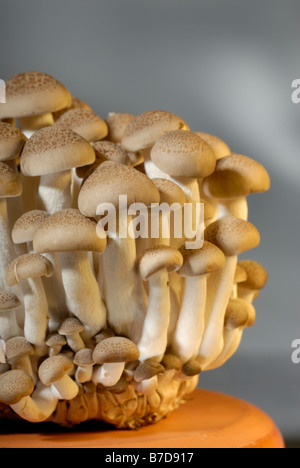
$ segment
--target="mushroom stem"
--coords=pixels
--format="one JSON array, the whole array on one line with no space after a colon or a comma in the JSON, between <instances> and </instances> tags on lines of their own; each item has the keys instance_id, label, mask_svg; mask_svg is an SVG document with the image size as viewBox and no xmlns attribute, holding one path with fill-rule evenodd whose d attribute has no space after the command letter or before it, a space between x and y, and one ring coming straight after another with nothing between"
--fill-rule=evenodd
<instances>
[{"instance_id":1,"label":"mushroom stem","mask_svg":"<svg viewBox=\"0 0 300 468\"><path fill-rule=\"evenodd\" d=\"M205 274L201 276L189 277L185 278L185 285L181 307L172 343L172 348L174 352L181 360L183 364L196 356L203 336L205 325L205 310L207 290L207 279Z\"/></svg>"},{"instance_id":2,"label":"mushroom stem","mask_svg":"<svg viewBox=\"0 0 300 468\"><path fill-rule=\"evenodd\" d=\"M141 362L150 358L156 358L157 360L161 360L165 352L167 345L168 328L170 319L170 300L169 277L167 269L164 268L149 278L149 299L147 312L143 327L141 339L138 344Z\"/></svg>"},{"instance_id":3,"label":"mushroom stem","mask_svg":"<svg viewBox=\"0 0 300 468\"><path fill-rule=\"evenodd\" d=\"M245 197L241 197L239 198L227 199L219 200L219 209L218 218L220 218L226 216L231 216L242 219L246 221L248 220L248 207L247 198Z\"/></svg>"},{"instance_id":4,"label":"mushroom stem","mask_svg":"<svg viewBox=\"0 0 300 468\"><path fill-rule=\"evenodd\" d=\"M226 310L232 291L237 261L237 256L229 256L231 257L226 257L225 268L219 271L213 272L208 280L208 294L205 315L205 321L206 323L203 338L199 349L198 358L203 371L208 365L216 359L221 352L224 344L223 331L224 321Z\"/></svg>"},{"instance_id":5,"label":"mushroom stem","mask_svg":"<svg viewBox=\"0 0 300 468\"><path fill-rule=\"evenodd\" d=\"M24 296L25 315L24 332L25 339L35 345L40 345L44 343L46 337L48 322L48 304L47 299L41 278L29 278L25 281L22 281L22 288Z\"/></svg>"},{"instance_id":6,"label":"mushroom stem","mask_svg":"<svg viewBox=\"0 0 300 468\"><path fill-rule=\"evenodd\" d=\"M0 199L0 256L1 260L0 265L0 290L7 290L16 293L16 288L10 288L7 283L6 276L6 272L8 267L12 261L16 256L13 243L11 239L10 230L10 224L8 216L7 203L7 199ZM22 297L19 291L18 298Z\"/></svg>"},{"instance_id":7,"label":"mushroom stem","mask_svg":"<svg viewBox=\"0 0 300 468\"><path fill-rule=\"evenodd\" d=\"M50 387L45 387L39 382L36 389L32 395L22 399L18 404L11 405L12 410L22 418L28 421L33 423L37 423L45 421L52 415L55 410L57 406L58 400L53 394Z\"/></svg>"},{"instance_id":8,"label":"mushroom stem","mask_svg":"<svg viewBox=\"0 0 300 468\"><path fill-rule=\"evenodd\" d=\"M5 341L16 336L19 336L23 334L18 324L17 320L17 316L15 310L9 310L7 311L3 310L1 311L0 312L0 338Z\"/></svg>"},{"instance_id":9,"label":"mushroom stem","mask_svg":"<svg viewBox=\"0 0 300 468\"><path fill-rule=\"evenodd\" d=\"M254 290L243 288L241 285L237 286L237 297L238 297L247 301L250 303L251 303L255 300L258 290Z\"/></svg>"},{"instance_id":10,"label":"mushroom stem","mask_svg":"<svg viewBox=\"0 0 300 468\"><path fill-rule=\"evenodd\" d=\"M105 386L108 387L115 385L120 379L123 373L125 367L125 363L104 363L102 366L96 367L93 373L93 382L96 384L100 383Z\"/></svg>"},{"instance_id":11,"label":"mushroom stem","mask_svg":"<svg viewBox=\"0 0 300 468\"><path fill-rule=\"evenodd\" d=\"M66 297L66 302L69 312L75 315L81 321L85 328L82 334L83 339L90 339L106 326L106 309L101 296L97 281L92 271L89 259L88 252L64 252L60 254L62 281L64 286ZM112 269L110 265L110 270Z\"/></svg>"},{"instance_id":12,"label":"mushroom stem","mask_svg":"<svg viewBox=\"0 0 300 468\"><path fill-rule=\"evenodd\" d=\"M79 389L78 385L76 383L72 378L67 375L63 377L58 381L52 384L51 387L52 393L54 397L59 399L60 400L70 400L74 399L78 395Z\"/></svg>"},{"instance_id":13,"label":"mushroom stem","mask_svg":"<svg viewBox=\"0 0 300 468\"><path fill-rule=\"evenodd\" d=\"M38 200L37 207L38 209L47 211L50 214L52 214L63 209L70 208L72 205L71 186L72 184L72 170L68 170L53 174L49 174L41 176L39 188L38 193Z\"/></svg>"}]
</instances>

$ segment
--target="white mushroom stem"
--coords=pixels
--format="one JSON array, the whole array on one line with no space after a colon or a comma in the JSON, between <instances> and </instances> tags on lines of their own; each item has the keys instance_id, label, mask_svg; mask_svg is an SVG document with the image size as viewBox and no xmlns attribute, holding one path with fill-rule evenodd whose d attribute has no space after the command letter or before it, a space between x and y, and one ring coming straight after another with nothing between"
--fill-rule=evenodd
<instances>
[{"instance_id":1,"label":"white mushroom stem","mask_svg":"<svg viewBox=\"0 0 300 468\"><path fill-rule=\"evenodd\" d=\"M95 384L101 384L107 387L114 386L120 379L122 375L125 368L125 363L105 363L101 366L96 366L94 370L92 379Z\"/></svg>"},{"instance_id":2,"label":"white mushroom stem","mask_svg":"<svg viewBox=\"0 0 300 468\"><path fill-rule=\"evenodd\" d=\"M213 370L220 367L226 363L235 353L239 347L242 339L244 328L240 327L241 328L226 328L225 326L224 333L224 345L223 349L221 353L216 360L211 363L205 370Z\"/></svg>"},{"instance_id":3,"label":"white mushroom stem","mask_svg":"<svg viewBox=\"0 0 300 468\"><path fill-rule=\"evenodd\" d=\"M140 356L139 360L142 362L150 358L156 358L157 360L161 360L165 352L167 345L168 330L170 319L170 300L169 277L167 269L164 268L149 278L149 299L147 312L143 327L141 339L137 345L140 352Z\"/></svg>"},{"instance_id":4,"label":"white mushroom stem","mask_svg":"<svg viewBox=\"0 0 300 468\"><path fill-rule=\"evenodd\" d=\"M66 374L63 378L56 382L51 385L52 393L54 397L59 399L60 400L70 400L74 399L78 395L79 389L78 385L76 383L72 378L67 375Z\"/></svg>"},{"instance_id":5,"label":"white mushroom stem","mask_svg":"<svg viewBox=\"0 0 300 468\"><path fill-rule=\"evenodd\" d=\"M4 340L2 339L0 339L0 364L5 364L6 362L6 345Z\"/></svg>"},{"instance_id":6,"label":"white mushroom stem","mask_svg":"<svg viewBox=\"0 0 300 468\"><path fill-rule=\"evenodd\" d=\"M133 385L135 389L139 392L143 394L148 395L154 392L158 387L158 379L157 375L151 378L144 380L141 382L137 382L133 381Z\"/></svg>"},{"instance_id":7,"label":"white mushroom stem","mask_svg":"<svg viewBox=\"0 0 300 468\"><path fill-rule=\"evenodd\" d=\"M32 395L24 398L18 403L14 405L11 405L12 410L17 414L23 419L33 423L37 423L45 421L52 415L55 410L57 406L58 400L53 394L50 387L45 387L39 382L36 389Z\"/></svg>"},{"instance_id":8,"label":"white mushroom stem","mask_svg":"<svg viewBox=\"0 0 300 468\"><path fill-rule=\"evenodd\" d=\"M107 315L105 306L101 297L97 281L91 269L88 252L66 252L60 254L62 280L66 296L66 302L69 312L76 316L84 326L85 330L81 334L83 338L88 340L94 336L102 329L106 326ZM111 265L109 270L114 270Z\"/></svg>"},{"instance_id":9,"label":"white mushroom stem","mask_svg":"<svg viewBox=\"0 0 300 468\"><path fill-rule=\"evenodd\" d=\"M181 308L176 326L172 344L173 352L180 358L184 364L197 355L204 331L205 327L205 310L207 290L207 281L206 274L198 277L189 277L185 278L185 284Z\"/></svg>"},{"instance_id":10,"label":"white mushroom stem","mask_svg":"<svg viewBox=\"0 0 300 468\"><path fill-rule=\"evenodd\" d=\"M37 209L47 211L50 215L63 209L71 208L72 204L71 188L72 180L72 170L67 170L62 172L48 175L43 175L40 179L40 183L38 191L38 196Z\"/></svg>"},{"instance_id":11,"label":"white mushroom stem","mask_svg":"<svg viewBox=\"0 0 300 468\"><path fill-rule=\"evenodd\" d=\"M117 335L126 337L130 339L135 343L139 340L146 311L147 297L141 280L136 269L136 261L137 259L135 239L128 232L128 227L132 219L129 215L127 218L127 210L120 210L119 215L119 221L117 231L115 238L109 238L106 249L100 257L100 272L105 272L101 279L105 301L107 308L109 326L114 330ZM123 238L120 238L120 232L123 232Z\"/></svg>"},{"instance_id":12,"label":"white mushroom stem","mask_svg":"<svg viewBox=\"0 0 300 468\"><path fill-rule=\"evenodd\" d=\"M168 346L170 346L172 342L179 314L181 306L184 287L184 280L177 272L169 273L170 299L171 303L170 320L168 330Z\"/></svg>"},{"instance_id":13,"label":"white mushroom stem","mask_svg":"<svg viewBox=\"0 0 300 468\"><path fill-rule=\"evenodd\" d=\"M76 380L80 383L84 383L88 382L92 380L93 372L93 365L89 365L91 366L79 366L77 367L75 376Z\"/></svg>"},{"instance_id":14,"label":"white mushroom stem","mask_svg":"<svg viewBox=\"0 0 300 468\"><path fill-rule=\"evenodd\" d=\"M0 267L0 289L3 290L13 291L15 293L16 289L8 286L6 279L6 275L7 269L10 264L14 259L16 255L10 232L10 224L9 220L7 207L7 203L6 199L0 199L0 260L1 258Z\"/></svg>"},{"instance_id":15,"label":"white mushroom stem","mask_svg":"<svg viewBox=\"0 0 300 468\"><path fill-rule=\"evenodd\" d=\"M68 344L71 349L76 353L82 349L85 348L85 344L79 333L75 333L71 335L67 335L66 338Z\"/></svg>"},{"instance_id":16,"label":"white mushroom stem","mask_svg":"<svg viewBox=\"0 0 300 468\"><path fill-rule=\"evenodd\" d=\"M34 116L23 117L18 119L20 128L22 132L28 139L33 135L36 130L53 125L54 123L53 113L46 113L46 114L42 114Z\"/></svg>"},{"instance_id":17,"label":"white mushroom stem","mask_svg":"<svg viewBox=\"0 0 300 468\"><path fill-rule=\"evenodd\" d=\"M219 208L218 219L225 216L231 216L242 219L246 221L248 220L248 207L247 198L245 197L239 197L241 198L227 199L223 199L219 200Z\"/></svg>"},{"instance_id":18,"label":"white mushroom stem","mask_svg":"<svg viewBox=\"0 0 300 468\"><path fill-rule=\"evenodd\" d=\"M205 329L199 351L198 355L199 363L204 371L208 365L216 359L221 352L224 344L223 333L224 320L227 306L232 292L237 262L237 256L226 257L225 269L212 273L208 279L208 292L205 316Z\"/></svg>"}]
</instances>

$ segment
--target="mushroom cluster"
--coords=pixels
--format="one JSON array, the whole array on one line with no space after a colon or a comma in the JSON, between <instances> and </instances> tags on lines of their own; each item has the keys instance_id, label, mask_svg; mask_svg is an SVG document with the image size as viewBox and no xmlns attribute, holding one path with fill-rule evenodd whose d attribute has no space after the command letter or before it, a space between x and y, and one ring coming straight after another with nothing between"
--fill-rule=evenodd
<instances>
[{"instance_id":1,"label":"mushroom cluster","mask_svg":"<svg viewBox=\"0 0 300 468\"><path fill-rule=\"evenodd\" d=\"M103 420L123 428L136 428L158 421L177 408L196 387L200 373L222 366L238 349L244 330L254 324L256 313L252 303L266 283L268 275L261 265L251 260L239 259L241 254L258 246L260 239L259 231L248 219L247 195L269 190L270 179L263 166L249 157L232 152L226 143L211 134L191 130L183 119L166 111L152 110L136 116L126 113L110 113L104 120L54 78L43 73L27 72L10 78L6 83L6 104L0 104L0 417L19 417L34 423L49 421L68 427L90 419ZM158 231L153 235L154 226L150 208L163 205L173 207L168 214L163 208L158 214ZM147 232L140 236L132 235L141 222L140 213L146 206ZM195 248L193 240L202 228L203 244ZM178 218L181 227L186 220L189 227L177 236ZM198 206L203 212L204 226L198 223ZM106 215L111 206L116 216L114 222Z\"/></svg>"}]
</instances>

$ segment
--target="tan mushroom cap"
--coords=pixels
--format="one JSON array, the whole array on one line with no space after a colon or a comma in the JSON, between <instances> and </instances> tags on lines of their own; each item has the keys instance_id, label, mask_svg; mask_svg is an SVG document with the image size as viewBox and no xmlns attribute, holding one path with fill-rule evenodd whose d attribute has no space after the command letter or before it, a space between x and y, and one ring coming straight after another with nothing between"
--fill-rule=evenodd
<instances>
[{"instance_id":1,"label":"tan mushroom cap","mask_svg":"<svg viewBox=\"0 0 300 468\"><path fill-rule=\"evenodd\" d=\"M103 252L106 247L107 240L100 238L97 234L97 224L95 220L84 216L76 209L65 209L50 216L40 225L35 234L33 241L34 251L39 253L54 252L70 252L74 251L83 252Z\"/></svg>"},{"instance_id":2,"label":"tan mushroom cap","mask_svg":"<svg viewBox=\"0 0 300 468\"><path fill-rule=\"evenodd\" d=\"M251 223L238 218L230 217L223 217L216 221L206 228L205 233L205 239L220 248L226 256L235 256L258 246L260 242L260 234L256 227Z\"/></svg>"},{"instance_id":3,"label":"tan mushroom cap","mask_svg":"<svg viewBox=\"0 0 300 468\"><path fill-rule=\"evenodd\" d=\"M90 142L100 140L106 137L108 133L108 128L106 123L101 117L96 114L91 110L80 108L76 108L68 111L62 115L58 118L55 124L56 126L69 128Z\"/></svg>"},{"instance_id":4,"label":"tan mushroom cap","mask_svg":"<svg viewBox=\"0 0 300 468\"><path fill-rule=\"evenodd\" d=\"M217 160L221 159L231 154L231 150L225 142L219 138L217 136L202 132L194 132L198 135L211 147L215 155L216 159Z\"/></svg>"},{"instance_id":5,"label":"tan mushroom cap","mask_svg":"<svg viewBox=\"0 0 300 468\"><path fill-rule=\"evenodd\" d=\"M140 363L134 372L134 380L137 382L141 382L149 379L165 372L165 368L159 363L153 360L149 360L142 363Z\"/></svg>"},{"instance_id":6,"label":"tan mushroom cap","mask_svg":"<svg viewBox=\"0 0 300 468\"><path fill-rule=\"evenodd\" d=\"M198 375L202 372L202 369L200 363L195 359L191 359L183 365L182 369L182 373L187 376L190 377L192 377Z\"/></svg>"},{"instance_id":7,"label":"tan mushroom cap","mask_svg":"<svg viewBox=\"0 0 300 468\"><path fill-rule=\"evenodd\" d=\"M67 344L67 340L63 336L58 333L53 333L53 334L46 338L46 345L50 347L53 347L64 346Z\"/></svg>"},{"instance_id":8,"label":"tan mushroom cap","mask_svg":"<svg viewBox=\"0 0 300 468\"><path fill-rule=\"evenodd\" d=\"M121 143L122 139L126 128L130 122L134 117L134 115L127 113L122 113L110 112L107 117L106 121L108 128L108 134L107 139L114 143Z\"/></svg>"},{"instance_id":9,"label":"tan mushroom cap","mask_svg":"<svg viewBox=\"0 0 300 468\"><path fill-rule=\"evenodd\" d=\"M83 324L75 317L69 317L63 321L58 330L58 334L66 336L70 336L74 334L82 332L84 328Z\"/></svg>"},{"instance_id":10,"label":"tan mushroom cap","mask_svg":"<svg viewBox=\"0 0 300 468\"><path fill-rule=\"evenodd\" d=\"M224 323L226 328L230 328L234 329L244 327L246 326L249 318L255 316L255 312L254 308L251 303L247 301L240 298L236 298L234 299L230 299L229 303L226 310L225 319Z\"/></svg>"},{"instance_id":11,"label":"tan mushroom cap","mask_svg":"<svg viewBox=\"0 0 300 468\"><path fill-rule=\"evenodd\" d=\"M74 364L82 367L94 365L95 363L93 359L93 350L89 348L85 348L80 350L75 354L74 359Z\"/></svg>"},{"instance_id":12,"label":"tan mushroom cap","mask_svg":"<svg viewBox=\"0 0 300 468\"><path fill-rule=\"evenodd\" d=\"M49 215L47 212L40 210L34 210L25 213L17 220L12 230L12 239L15 244L20 244L25 243L32 242L35 233L37 229L45 220Z\"/></svg>"},{"instance_id":13,"label":"tan mushroom cap","mask_svg":"<svg viewBox=\"0 0 300 468\"><path fill-rule=\"evenodd\" d=\"M15 259L8 267L6 277L8 285L12 287L19 283L22 279L23 280L31 278L51 277L53 274L53 266L51 262L45 257L38 254L33 253L31 254L26 254Z\"/></svg>"},{"instance_id":14,"label":"tan mushroom cap","mask_svg":"<svg viewBox=\"0 0 300 468\"><path fill-rule=\"evenodd\" d=\"M139 358L140 354L138 349L135 343L128 339L123 337L112 337L104 340L99 343L95 348L93 352L93 359L97 364L110 363L119 363L135 361Z\"/></svg>"},{"instance_id":15,"label":"tan mushroom cap","mask_svg":"<svg viewBox=\"0 0 300 468\"><path fill-rule=\"evenodd\" d=\"M20 179L14 170L13 170L6 164L0 161L0 198L10 198L17 197L21 195L23 190L22 185Z\"/></svg>"},{"instance_id":16,"label":"tan mushroom cap","mask_svg":"<svg viewBox=\"0 0 300 468\"><path fill-rule=\"evenodd\" d=\"M70 105L69 105L58 111L54 112L53 111L53 115L54 121L58 120L58 118L66 112L72 109L82 108L83 109L92 110L90 106L86 103L80 99L74 96L72 96Z\"/></svg>"},{"instance_id":17,"label":"tan mushroom cap","mask_svg":"<svg viewBox=\"0 0 300 468\"><path fill-rule=\"evenodd\" d=\"M167 133L176 130L189 130L187 123L179 117L171 113L161 110L152 110L141 114L132 119L125 130L122 140L122 146L128 151L136 152L153 146L157 140Z\"/></svg>"},{"instance_id":18,"label":"tan mushroom cap","mask_svg":"<svg viewBox=\"0 0 300 468\"><path fill-rule=\"evenodd\" d=\"M175 370L180 371L182 367L182 363L180 359L175 355L168 353L166 354L165 354L161 362L161 363L167 371L168 370Z\"/></svg>"},{"instance_id":19,"label":"tan mushroom cap","mask_svg":"<svg viewBox=\"0 0 300 468\"><path fill-rule=\"evenodd\" d=\"M181 253L177 249L167 246L161 245L163 246L158 246L145 250L143 254L139 258L137 263L139 271L141 278L145 281L149 280L153 275L166 268L170 272L174 272L178 270L182 267L183 263L183 258Z\"/></svg>"},{"instance_id":20,"label":"tan mushroom cap","mask_svg":"<svg viewBox=\"0 0 300 468\"><path fill-rule=\"evenodd\" d=\"M202 178L209 176L215 170L216 160L214 153L208 144L196 134L189 131L177 130L166 134L156 141L151 151L151 159L159 169L173 177Z\"/></svg>"},{"instance_id":21,"label":"tan mushroom cap","mask_svg":"<svg viewBox=\"0 0 300 468\"><path fill-rule=\"evenodd\" d=\"M85 165L92 164L95 160L95 154L93 149L89 143L79 135L68 128L56 126L52 126L37 130L27 142L24 147L21 157L21 170L25 176L39 176L58 173L67 170Z\"/></svg>"},{"instance_id":22,"label":"tan mushroom cap","mask_svg":"<svg viewBox=\"0 0 300 468\"><path fill-rule=\"evenodd\" d=\"M242 260L237 264L246 271L247 277L243 282L241 282L240 286L246 289L257 290L263 289L266 284L268 280L268 276L267 272L263 266L259 263L255 261L251 260Z\"/></svg>"},{"instance_id":23,"label":"tan mushroom cap","mask_svg":"<svg viewBox=\"0 0 300 468\"><path fill-rule=\"evenodd\" d=\"M96 159L99 159L103 157L107 160L114 161L125 165L129 163L129 159L127 153L121 146L110 141L102 140L104 141L97 141L92 145L96 155Z\"/></svg>"},{"instance_id":24,"label":"tan mushroom cap","mask_svg":"<svg viewBox=\"0 0 300 468\"><path fill-rule=\"evenodd\" d=\"M212 196L219 199L228 199L246 196L252 193L263 192L268 191L270 187L270 177L266 170L261 164L254 160L245 156L236 154L233 154L217 161L215 172L205 180L205 184Z\"/></svg>"},{"instance_id":25,"label":"tan mushroom cap","mask_svg":"<svg viewBox=\"0 0 300 468\"><path fill-rule=\"evenodd\" d=\"M41 364L39 368L38 373L40 380L44 385L48 386L53 384L60 380L71 371L74 367L72 360L63 354L59 354L59 355L48 358Z\"/></svg>"},{"instance_id":26,"label":"tan mushroom cap","mask_svg":"<svg viewBox=\"0 0 300 468\"><path fill-rule=\"evenodd\" d=\"M68 90L58 81L54 78L46 74L38 72L26 72L12 77L6 81L6 104L0 107L0 118L8 118L32 116L54 112L66 107L71 104L71 96Z\"/></svg>"},{"instance_id":27,"label":"tan mushroom cap","mask_svg":"<svg viewBox=\"0 0 300 468\"><path fill-rule=\"evenodd\" d=\"M247 279L247 273L245 269L239 264L238 264L236 268L234 280L234 283L241 283L246 281Z\"/></svg>"},{"instance_id":28,"label":"tan mushroom cap","mask_svg":"<svg viewBox=\"0 0 300 468\"><path fill-rule=\"evenodd\" d=\"M31 343L28 342L25 337L19 336L11 338L10 339L6 341L5 347L6 351L6 356L8 360L12 360L18 358L34 353L34 348Z\"/></svg>"},{"instance_id":29,"label":"tan mushroom cap","mask_svg":"<svg viewBox=\"0 0 300 468\"><path fill-rule=\"evenodd\" d=\"M10 292L6 291L0 291L0 312L5 311L14 310L20 307L21 303L17 296Z\"/></svg>"},{"instance_id":30,"label":"tan mushroom cap","mask_svg":"<svg viewBox=\"0 0 300 468\"><path fill-rule=\"evenodd\" d=\"M200 249L189 249L181 248L180 251L183 257L183 265L178 273L182 276L187 277L191 277L203 275L210 273L217 270L223 269L225 266L225 256L223 252L216 246L210 242L204 241L203 247Z\"/></svg>"},{"instance_id":31,"label":"tan mushroom cap","mask_svg":"<svg viewBox=\"0 0 300 468\"><path fill-rule=\"evenodd\" d=\"M99 204L104 203L112 203L118 210L119 206L119 195L127 196L127 206L139 202L149 206L153 203L159 203L160 198L159 193L153 182L145 175L135 169L113 161L103 162L90 176L83 185L79 194L78 201L79 210L86 216L92 217L96 216Z\"/></svg>"},{"instance_id":32,"label":"tan mushroom cap","mask_svg":"<svg viewBox=\"0 0 300 468\"><path fill-rule=\"evenodd\" d=\"M166 179L159 178L155 178L151 180L155 185L159 191L160 195L160 203L166 203L170 206L175 203L179 203L183 207L186 202L186 197L182 189L175 183L170 180Z\"/></svg>"},{"instance_id":33,"label":"tan mushroom cap","mask_svg":"<svg viewBox=\"0 0 300 468\"><path fill-rule=\"evenodd\" d=\"M4 161L13 160L18 158L27 140L21 131L17 128L7 123L0 122L0 161Z\"/></svg>"},{"instance_id":34,"label":"tan mushroom cap","mask_svg":"<svg viewBox=\"0 0 300 468\"><path fill-rule=\"evenodd\" d=\"M25 397L29 396L33 393L34 389L34 384L33 380L25 371L21 370L11 370L0 375L0 402L1 402L7 405L14 405L18 403Z\"/></svg>"}]
</instances>

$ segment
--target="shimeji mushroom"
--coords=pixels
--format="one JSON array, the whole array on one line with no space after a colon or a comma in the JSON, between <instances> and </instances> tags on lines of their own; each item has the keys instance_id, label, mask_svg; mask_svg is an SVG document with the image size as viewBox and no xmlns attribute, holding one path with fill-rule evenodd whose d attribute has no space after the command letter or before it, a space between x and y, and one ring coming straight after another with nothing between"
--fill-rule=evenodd
<instances>
[{"instance_id":1,"label":"shimeji mushroom","mask_svg":"<svg viewBox=\"0 0 300 468\"><path fill-rule=\"evenodd\" d=\"M71 187L72 183L72 169L78 167L93 163L95 160L95 154L93 149L89 143L79 135L71 130L64 127L53 126L44 128L35 132L25 145L21 157L21 169L23 174L30 177L41 176L38 192L38 199L37 208L44 210L51 214L63 209L72 207Z\"/></svg>"},{"instance_id":2,"label":"shimeji mushroom","mask_svg":"<svg viewBox=\"0 0 300 468\"><path fill-rule=\"evenodd\" d=\"M210 146L214 153L216 158L216 160L218 160L230 155L231 151L227 144L217 136L213 135L203 132L198 132L194 132L199 136Z\"/></svg>"},{"instance_id":3,"label":"shimeji mushroom","mask_svg":"<svg viewBox=\"0 0 300 468\"><path fill-rule=\"evenodd\" d=\"M173 272L179 270L182 266L183 262L183 258L180 252L176 249L166 246L156 246L158 247L146 250L138 260L138 267L142 280L149 282L149 299L146 317L144 321L141 338L138 343L138 347L140 352L140 360L141 362L154 357L158 362L162 359L167 347L168 333L168 329L170 321L170 313L171 309L169 279L169 272Z\"/></svg>"},{"instance_id":4,"label":"shimeji mushroom","mask_svg":"<svg viewBox=\"0 0 300 468\"><path fill-rule=\"evenodd\" d=\"M22 308L22 304L16 295L10 292L6 291L0 291L0 339L5 341L15 336L21 335L22 333L17 321L17 312Z\"/></svg>"},{"instance_id":5,"label":"shimeji mushroom","mask_svg":"<svg viewBox=\"0 0 300 468\"><path fill-rule=\"evenodd\" d=\"M246 220L248 219L248 206L246 197L251 193L264 192L269 190L270 186L270 179L268 174L264 167L256 161L243 155L233 154L217 161L215 172L204 181L203 186L203 191L209 197L217 199L219 203L219 217L229 215Z\"/></svg>"},{"instance_id":6,"label":"shimeji mushroom","mask_svg":"<svg viewBox=\"0 0 300 468\"><path fill-rule=\"evenodd\" d=\"M108 133L107 140L117 144L122 142L122 140L125 130L130 122L134 118L133 114L126 113L122 113L110 112L107 116L106 121L108 128Z\"/></svg>"},{"instance_id":7,"label":"shimeji mushroom","mask_svg":"<svg viewBox=\"0 0 300 468\"><path fill-rule=\"evenodd\" d=\"M157 389L158 385L158 376L164 374L165 368L161 364L154 360L149 359L149 360L143 362L138 365L134 372L133 376L133 380L132 382L134 387L139 393L146 394L150 394Z\"/></svg>"},{"instance_id":8,"label":"shimeji mushroom","mask_svg":"<svg viewBox=\"0 0 300 468\"><path fill-rule=\"evenodd\" d=\"M21 283L24 299L25 314L24 333L26 339L31 343L37 346L43 346L46 336L48 324L48 304L47 299L41 278L44 276L48 277L53 274L53 268L51 262L41 255L35 254L26 254L14 260L10 265L7 271L7 283L11 286Z\"/></svg>"},{"instance_id":9,"label":"shimeji mushroom","mask_svg":"<svg viewBox=\"0 0 300 468\"><path fill-rule=\"evenodd\" d=\"M67 89L58 81L54 78L46 74L38 72L26 72L9 78L6 82L6 104L1 106L0 113L0 118L18 118L21 129L26 136L30 137L34 131L53 124L54 122L52 113L63 109L71 104L71 96Z\"/></svg>"},{"instance_id":10,"label":"shimeji mushroom","mask_svg":"<svg viewBox=\"0 0 300 468\"><path fill-rule=\"evenodd\" d=\"M146 294L141 280L136 270L137 255L136 250L136 241L133 233L128 231L133 217L128 214L128 207L135 203L142 203L148 207L153 203L159 203L159 193L156 187L146 176L135 169L112 161L103 163L86 181L79 194L79 210L86 216L98 218L106 213L100 210L109 206L110 213L117 222L108 223L108 238L107 247L100 259L100 276L98 282L103 285L103 291L108 313L108 323L118 335L127 337L136 342L139 338L146 311ZM117 269L113 269L112 265L118 265Z\"/></svg>"},{"instance_id":11,"label":"shimeji mushroom","mask_svg":"<svg viewBox=\"0 0 300 468\"><path fill-rule=\"evenodd\" d=\"M85 328L82 334L84 339L90 339L106 326L106 321L107 317L106 308L101 297L97 281L93 273L89 259L89 252L96 252L100 253L104 251L106 247L106 238L97 235L97 224L95 220L85 217L77 209L66 209L51 215L39 227L35 234L33 242L34 250L39 253L47 253L59 252L61 269L62 280L66 297L66 302L69 312L75 316L81 321Z\"/></svg>"},{"instance_id":12,"label":"shimeji mushroom","mask_svg":"<svg viewBox=\"0 0 300 468\"><path fill-rule=\"evenodd\" d=\"M205 327L205 311L207 292L207 277L211 272L222 270L225 266L225 257L222 251L217 247L209 242L205 241L202 248L194 250L180 249L180 251L183 256L183 266L178 272L185 280L184 291L179 315L175 329L171 345L173 351L181 360L183 364L196 357L200 346Z\"/></svg>"},{"instance_id":13,"label":"shimeji mushroom","mask_svg":"<svg viewBox=\"0 0 300 468\"><path fill-rule=\"evenodd\" d=\"M59 117L55 123L56 126L69 128L70 129L77 133L89 142L93 142L104 139L108 133L108 129L107 125L103 119L92 111L87 109L80 108L76 108L68 111Z\"/></svg>"},{"instance_id":14,"label":"shimeji mushroom","mask_svg":"<svg viewBox=\"0 0 300 468\"><path fill-rule=\"evenodd\" d=\"M237 292L237 296L250 302L252 302L256 299L258 295L260 290L264 288L268 280L268 276L267 272L263 266L259 263L255 261L251 260L241 260L237 265L242 268L246 271L247 277L244 281L238 284Z\"/></svg>"},{"instance_id":15,"label":"shimeji mushroom","mask_svg":"<svg viewBox=\"0 0 300 468\"><path fill-rule=\"evenodd\" d=\"M74 357L74 363L77 367L75 376L76 380L80 383L84 383L88 382L92 380L93 372L93 367L95 363L93 357L93 350L89 348L83 348L76 353Z\"/></svg>"},{"instance_id":16,"label":"shimeji mushroom","mask_svg":"<svg viewBox=\"0 0 300 468\"><path fill-rule=\"evenodd\" d=\"M5 348L7 361L10 365L12 369L21 369L23 370L35 380L35 376L32 368L32 364L30 359L30 355L34 354L34 347L24 337L20 336L16 336L6 341Z\"/></svg>"},{"instance_id":17,"label":"shimeji mushroom","mask_svg":"<svg viewBox=\"0 0 300 468\"><path fill-rule=\"evenodd\" d=\"M139 358L139 351L137 346L130 340L124 337L112 337L101 341L94 349L92 357L93 357L94 362L100 366L96 366L93 373L93 382L96 384L100 383L107 387L114 386L120 379L125 368L125 363L135 361Z\"/></svg>"},{"instance_id":18,"label":"shimeji mushroom","mask_svg":"<svg viewBox=\"0 0 300 468\"><path fill-rule=\"evenodd\" d=\"M61 353L63 346L67 345L67 341L64 336L63 336L58 333L52 333L52 334L48 336L46 340L46 344L49 348L49 357L52 357L57 355Z\"/></svg>"},{"instance_id":19,"label":"shimeji mushroom","mask_svg":"<svg viewBox=\"0 0 300 468\"><path fill-rule=\"evenodd\" d=\"M214 244L222 250L226 257L225 268L211 274L208 280L208 293L205 314L205 329L198 354L199 362L203 371L212 362L217 358L223 348L224 341L223 334L224 319L227 306L231 296L233 287L238 255L250 249L257 247L260 242L260 234L254 225L244 220L232 217L224 217L213 223L205 230L205 239Z\"/></svg>"},{"instance_id":20,"label":"shimeji mushroom","mask_svg":"<svg viewBox=\"0 0 300 468\"><path fill-rule=\"evenodd\" d=\"M74 96L71 96L71 103L66 107L58 111L54 112L53 113L53 118L55 123L61 115L62 115L72 109L76 109L78 108L83 109L92 110L90 106L85 102L78 98Z\"/></svg>"},{"instance_id":21,"label":"shimeji mushroom","mask_svg":"<svg viewBox=\"0 0 300 468\"><path fill-rule=\"evenodd\" d=\"M225 363L232 357L239 347L243 333L246 327L252 326L255 320L255 315L256 315L254 307L248 301L237 298L235 299L230 299L229 303L226 310L224 325L224 346L222 351L215 361L210 364L205 370L212 370L222 366Z\"/></svg>"},{"instance_id":22,"label":"shimeji mushroom","mask_svg":"<svg viewBox=\"0 0 300 468\"><path fill-rule=\"evenodd\" d=\"M235 273L233 289L231 298L235 300L238 296L238 284L246 281L247 279L247 273L245 269L241 266L238 263L236 269Z\"/></svg>"},{"instance_id":23,"label":"shimeji mushroom","mask_svg":"<svg viewBox=\"0 0 300 468\"><path fill-rule=\"evenodd\" d=\"M69 346L75 353L84 348L85 346L84 342L80 334L80 333L84 331L84 327L82 323L75 317L67 317L60 326L58 330L59 334L66 337L67 342Z\"/></svg>"},{"instance_id":24,"label":"shimeji mushroom","mask_svg":"<svg viewBox=\"0 0 300 468\"><path fill-rule=\"evenodd\" d=\"M40 210L34 210L25 213L20 216L16 221L13 227L11 234L13 242L17 245L22 244L27 244L27 253L33 253L33 238L36 231L39 226L49 215L47 212Z\"/></svg>"},{"instance_id":25,"label":"shimeji mushroom","mask_svg":"<svg viewBox=\"0 0 300 468\"><path fill-rule=\"evenodd\" d=\"M79 388L75 381L68 375L74 368L73 361L63 354L60 354L56 356L50 357L43 361L38 370L39 378L43 385L51 387L53 395L60 400L71 400L78 396Z\"/></svg>"}]
</instances>

